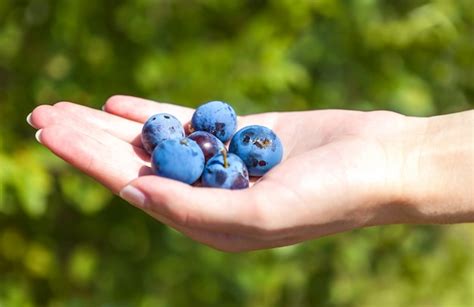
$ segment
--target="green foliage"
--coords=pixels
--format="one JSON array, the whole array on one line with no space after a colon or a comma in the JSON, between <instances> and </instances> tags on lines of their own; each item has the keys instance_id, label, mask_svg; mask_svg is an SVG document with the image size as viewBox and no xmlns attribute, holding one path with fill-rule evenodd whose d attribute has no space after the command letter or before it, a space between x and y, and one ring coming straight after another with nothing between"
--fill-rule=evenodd
<instances>
[{"instance_id":1,"label":"green foliage","mask_svg":"<svg viewBox=\"0 0 474 307\"><path fill-rule=\"evenodd\" d=\"M0 2L0 205L0 306L358 306L472 306L474 302L474 227L467 225L437 227L394 226L360 230L280 249L236 255L224 254L200 245L165 227L116 198L93 181L71 169L33 141L33 131L23 121L29 111L39 104L67 100L99 108L111 94L123 93L192 106L208 100L223 99L232 103L241 114L272 110L298 110L319 108L390 109L410 115L433 115L472 108L474 99L474 13L471 0L395 1L290 0L258 1L174 0L69 1L49 0L4 1Z\"/></svg>"}]
</instances>

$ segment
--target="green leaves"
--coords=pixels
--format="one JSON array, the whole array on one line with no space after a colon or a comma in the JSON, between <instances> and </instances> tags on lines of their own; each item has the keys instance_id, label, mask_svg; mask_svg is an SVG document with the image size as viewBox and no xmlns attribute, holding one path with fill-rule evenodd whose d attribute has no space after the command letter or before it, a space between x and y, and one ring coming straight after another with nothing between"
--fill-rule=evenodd
<instances>
[{"instance_id":1,"label":"green leaves","mask_svg":"<svg viewBox=\"0 0 474 307\"><path fill-rule=\"evenodd\" d=\"M0 152L0 162L4 170L0 176L0 184L2 195L5 195L0 200L0 212L9 213L15 212L18 208L14 204L15 198L19 200L19 204L25 213L31 217L39 217L44 214L47 208L47 197L51 190L51 176L48 174L40 155L49 154L44 151L40 154L32 150L20 149L10 157L5 155ZM16 191L15 196L7 194L10 189Z\"/></svg>"},{"instance_id":2,"label":"green leaves","mask_svg":"<svg viewBox=\"0 0 474 307\"><path fill-rule=\"evenodd\" d=\"M81 175L76 172L68 173L62 175L59 181L63 195L84 215L92 215L103 209L109 202L113 196L110 191L101 186L84 175Z\"/></svg>"}]
</instances>

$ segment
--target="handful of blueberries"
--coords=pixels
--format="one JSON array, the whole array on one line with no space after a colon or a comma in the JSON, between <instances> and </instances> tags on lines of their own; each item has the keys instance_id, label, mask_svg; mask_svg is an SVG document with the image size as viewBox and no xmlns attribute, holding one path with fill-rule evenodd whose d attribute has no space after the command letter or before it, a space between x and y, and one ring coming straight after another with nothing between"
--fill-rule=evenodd
<instances>
[{"instance_id":1,"label":"handful of blueberries","mask_svg":"<svg viewBox=\"0 0 474 307\"><path fill-rule=\"evenodd\" d=\"M262 176L281 161L283 153L283 149L280 139L272 130L264 126L254 125L245 127L235 133L237 126L237 117L233 108L226 103L219 101L211 101L198 107L192 117L190 129L192 133L186 137L183 125L177 118L170 114L164 113L153 115L144 124L141 137L144 149L151 155L151 161L153 172L157 175L190 184L197 182L201 178L202 186L232 189L243 189L249 187L249 176ZM224 144L231 138L228 152Z\"/></svg>"}]
</instances>

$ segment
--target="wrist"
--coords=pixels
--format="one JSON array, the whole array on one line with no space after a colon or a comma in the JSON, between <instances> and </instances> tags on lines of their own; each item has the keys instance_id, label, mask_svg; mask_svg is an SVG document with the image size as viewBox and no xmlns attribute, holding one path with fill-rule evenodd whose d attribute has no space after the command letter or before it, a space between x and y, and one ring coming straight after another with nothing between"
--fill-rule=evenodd
<instances>
[{"instance_id":1,"label":"wrist","mask_svg":"<svg viewBox=\"0 0 474 307\"><path fill-rule=\"evenodd\" d=\"M390 142L390 146L396 149L394 168L391 172L390 196L381 207L381 216L382 223L451 223L470 222L474 221L474 201L473 197L474 179L474 156L473 143L474 111L469 111L460 113L426 118L407 117L405 126L400 132L399 141Z\"/></svg>"}]
</instances>

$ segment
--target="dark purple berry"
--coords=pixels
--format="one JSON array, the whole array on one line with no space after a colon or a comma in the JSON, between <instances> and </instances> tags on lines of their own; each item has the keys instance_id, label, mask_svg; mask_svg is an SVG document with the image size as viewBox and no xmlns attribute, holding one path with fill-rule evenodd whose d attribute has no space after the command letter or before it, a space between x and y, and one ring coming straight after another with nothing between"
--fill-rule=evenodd
<instances>
[{"instance_id":1,"label":"dark purple berry","mask_svg":"<svg viewBox=\"0 0 474 307\"><path fill-rule=\"evenodd\" d=\"M222 152L222 150L226 150L224 144L216 137L210 133L203 131L196 131L189 135L188 138L194 140L199 146L204 154L206 162L215 155Z\"/></svg>"}]
</instances>

